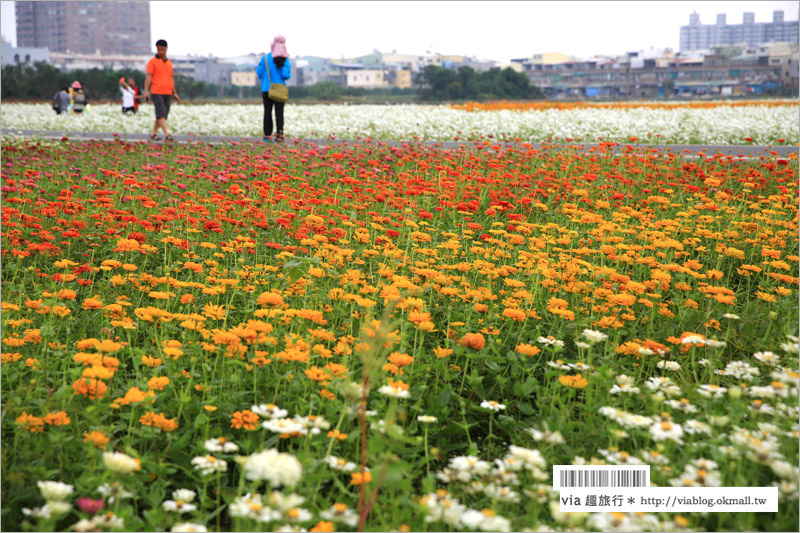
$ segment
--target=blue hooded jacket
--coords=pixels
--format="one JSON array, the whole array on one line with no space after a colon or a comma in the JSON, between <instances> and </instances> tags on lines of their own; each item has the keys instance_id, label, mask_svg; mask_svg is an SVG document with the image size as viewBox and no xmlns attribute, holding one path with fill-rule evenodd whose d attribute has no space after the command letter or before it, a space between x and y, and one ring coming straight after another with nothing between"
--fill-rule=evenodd
<instances>
[{"instance_id":1,"label":"blue hooded jacket","mask_svg":"<svg viewBox=\"0 0 800 533\"><path fill-rule=\"evenodd\" d=\"M278 83L286 85L285 81L291 78L291 64L289 58L287 58L282 68L278 69L272 57L271 52L261 58L257 68L257 74L262 81L261 88L261 92L268 92L270 88L270 83ZM267 74L267 63L269 66L269 77Z\"/></svg>"}]
</instances>

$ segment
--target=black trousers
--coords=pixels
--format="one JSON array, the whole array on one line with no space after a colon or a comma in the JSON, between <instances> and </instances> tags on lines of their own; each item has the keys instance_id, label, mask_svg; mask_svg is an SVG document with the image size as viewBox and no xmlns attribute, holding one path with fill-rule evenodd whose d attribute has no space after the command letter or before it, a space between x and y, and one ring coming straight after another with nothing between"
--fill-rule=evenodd
<instances>
[{"instance_id":1,"label":"black trousers","mask_svg":"<svg viewBox=\"0 0 800 533\"><path fill-rule=\"evenodd\" d=\"M262 92L262 98L264 106L264 113L263 126L264 136L271 136L273 130L272 109L274 104L275 109L276 125L276 133L279 137L283 135L284 123L284 103L271 100L268 96L268 92Z\"/></svg>"}]
</instances>

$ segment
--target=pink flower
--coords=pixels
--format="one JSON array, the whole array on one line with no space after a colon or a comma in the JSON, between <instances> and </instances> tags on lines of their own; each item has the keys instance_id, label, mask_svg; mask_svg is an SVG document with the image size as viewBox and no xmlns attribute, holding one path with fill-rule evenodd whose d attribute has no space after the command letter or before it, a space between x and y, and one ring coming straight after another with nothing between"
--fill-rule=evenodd
<instances>
[{"instance_id":1,"label":"pink flower","mask_svg":"<svg viewBox=\"0 0 800 533\"><path fill-rule=\"evenodd\" d=\"M82 497L77 500L77 504L80 509L85 512L92 514L96 513L105 507L103 499L94 500L90 498Z\"/></svg>"}]
</instances>

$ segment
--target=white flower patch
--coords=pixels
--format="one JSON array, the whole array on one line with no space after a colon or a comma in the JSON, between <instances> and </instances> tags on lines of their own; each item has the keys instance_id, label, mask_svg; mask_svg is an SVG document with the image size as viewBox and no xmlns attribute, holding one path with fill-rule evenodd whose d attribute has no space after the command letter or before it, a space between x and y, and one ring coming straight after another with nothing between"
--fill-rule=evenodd
<instances>
[{"instance_id":1,"label":"white flower patch","mask_svg":"<svg viewBox=\"0 0 800 533\"><path fill-rule=\"evenodd\" d=\"M292 138L348 139L365 138L414 140L466 140L492 135L494 139L510 138L528 142L574 139L584 142L611 141L628 143L631 136L660 143L709 144L743 144L746 137L752 138L754 144L770 144L780 137L788 144L797 143L799 137L796 106L765 107L761 106L735 107L726 106L704 109L660 109L644 108L622 109L588 108L567 110L515 111L510 110L469 112L444 105L308 105L289 104L285 109L286 134ZM2 130L13 135L13 130L78 131L121 133L149 133L154 116L153 107L144 104L137 115L122 115L118 104L92 104L89 110L81 115L55 115L48 104L6 104L2 106ZM170 130L175 134L242 136L261 137L263 110L261 104L203 105L176 105L171 108L169 120Z\"/></svg>"}]
</instances>

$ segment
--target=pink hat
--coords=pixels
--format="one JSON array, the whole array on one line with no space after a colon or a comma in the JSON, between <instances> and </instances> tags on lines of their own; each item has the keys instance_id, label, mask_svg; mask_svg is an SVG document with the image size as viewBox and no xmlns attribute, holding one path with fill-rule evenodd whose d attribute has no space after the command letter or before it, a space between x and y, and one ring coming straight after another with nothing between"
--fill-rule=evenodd
<instances>
[{"instance_id":1,"label":"pink hat","mask_svg":"<svg viewBox=\"0 0 800 533\"><path fill-rule=\"evenodd\" d=\"M289 58L287 50L285 46L285 38L281 35L277 35L274 39L270 45L273 58L280 57Z\"/></svg>"},{"instance_id":2,"label":"pink hat","mask_svg":"<svg viewBox=\"0 0 800 533\"><path fill-rule=\"evenodd\" d=\"M71 86L72 88L77 89L81 89L82 87L79 81L74 81Z\"/></svg>"}]
</instances>

